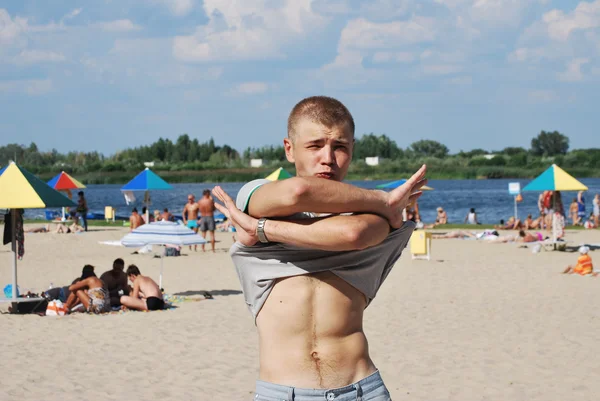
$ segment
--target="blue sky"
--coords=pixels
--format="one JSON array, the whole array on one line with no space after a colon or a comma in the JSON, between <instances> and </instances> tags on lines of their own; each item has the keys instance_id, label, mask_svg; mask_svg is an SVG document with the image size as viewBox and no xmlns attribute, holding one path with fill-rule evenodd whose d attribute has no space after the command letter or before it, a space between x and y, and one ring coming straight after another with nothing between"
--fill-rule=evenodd
<instances>
[{"instance_id":1,"label":"blue sky","mask_svg":"<svg viewBox=\"0 0 600 401\"><path fill-rule=\"evenodd\" d=\"M529 0L155 0L51 1L7 0L0 3L0 144L36 142L42 150L97 150L109 155L120 149L150 143L162 136L174 139L183 132L204 142L212 136L218 144L229 144L240 150L246 147L279 144L286 133L286 118L293 105L304 97L317 94L331 95L345 102L355 117L358 135L370 132L387 134L403 147L419 139L434 139L446 144L453 152L475 148L500 149L509 146L529 147L531 138L542 130L558 130L571 137L571 148L600 147L598 105L600 84L600 1Z\"/></svg>"}]
</instances>

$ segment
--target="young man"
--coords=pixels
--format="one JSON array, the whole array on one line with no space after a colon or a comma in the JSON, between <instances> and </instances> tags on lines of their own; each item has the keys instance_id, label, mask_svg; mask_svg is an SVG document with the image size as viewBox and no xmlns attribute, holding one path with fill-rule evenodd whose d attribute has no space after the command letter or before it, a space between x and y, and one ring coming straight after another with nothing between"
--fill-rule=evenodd
<instances>
[{"instance_id":1,"label":"young man","mask_svg":"<svg viewBox=\"0 0 600 401\"><path fill-rule=\"evenodd\" d=\"M414 222L403 222L401 211L421 195L420 189L425 183L425 165L402 186L389 193L362 189L342 183L351 161L354 141L354 121L346 107L337 100L326 97L311 97L303 100L293 108L288 121L288 137L284 139L286 156L296 167L297 177L275 182L256 180L245 185L238 194L237 204L218 186L213 193L226 206L216 205L236 227L238 241L232 247L230 251L242 285L246 302L255 319L259 334L260 371L255 400L291 400L297 397L305 401L331 399L389 400L389 393L368 353L368 345L363 329L363 311L372 300L406 245L414 227Z\"/></svg>"},{"instance_id":2,"label":"young man","mask_svg":"<svg viewBox=\"0 0 600 401\"><path fill-rule=\"evenodd\" d=\"M130 217L130 231L132 231L140 226L145 224L144 220L140 214L138 212L137 208L133 208L132 213Z\"/></svg>"},{"instance_id":3,"label":"young man","mask_svg":"<svg viewBox=\"0 0 600 401\"><path fill-rule=\"evenodd\" d=\"M198 205L193 194L188 194L188 201L184 207L182 213L182 218L183 222L187 227L191 229L196 233L198 232ZM197 245L194 245L194 250L197 251ZM191 250L192 246L190 245L189 249Z\"/></svg>"},{"instance_id":4,"label":"young man","mask_svg":"<svg viewBox=\"0 0 600 401\"><path fill-rule=\"evenodd\" d=\"M200 222L199 227L202 237L206 238L207 230L210 234L210 239L212 250L215 253L215 223L214 218L215 204L210 192L211 191L207 189L203 191L203 196L198 202L198 207L200 214ZM202 244L202 251L205 252L205 244Z\"/></svg>"},{"instance_id":5,"label":"young man","mask_svg":"<svg viewBox=\"0 0 600 401\"><path fill-rule=\"evenodd\" d=\"M130 296L121 296L120 303L125 307L131 309L144 311L147 310L151 311L156 310L160 310L164 308L164 302L162 294L157 284L150 277L142 276L137 266L131 264L128 268L126 273L128 278L133 283L133 289Z\"/></svg>"},{"instance_id":6,"label":"young man","mask_svg":"<svg viewBox=\"0 0 600 401\"><path fill-rule=\"evenodd\" d=\"M128 295L130 288L128 284L128 278L124 270L124 261L120 257L114 260L112 269L103 273L100 278L104 283L109 293L111 307L120 307L120 297L123 295Z\"/></svg>"}]
</instances>

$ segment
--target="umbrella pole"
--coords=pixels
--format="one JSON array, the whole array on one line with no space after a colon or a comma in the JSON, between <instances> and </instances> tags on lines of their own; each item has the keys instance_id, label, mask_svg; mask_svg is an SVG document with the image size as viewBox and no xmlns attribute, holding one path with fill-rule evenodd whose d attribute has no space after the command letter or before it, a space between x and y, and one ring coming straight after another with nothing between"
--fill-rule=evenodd
<instances>
[{"instance_id":1,"label":"umbrella pole","mask_svg":"<svg viewBox=\"0 0 600 401\"><path fill-rule=\"evenodd\" d=\"M12 298L15 299L17 298L17 254L16 231L17 217L16 213L18 213L17 209L12 209L11 212L12 234L12 244L13 260L12 291Z\"/></svg>"},{"instance_id":2,"label":"umbrella pole","mask_svg":"<svg viewBox=\"0 0 600 401\"><path fill-rule=\"evenodd\" d=\"M159 289L163 290L162 289L162 284L163 270L164 256L164 252L161 255L161 264L159 280ZM162 250L164 251L164 249Z\"/></svg>"},{"instance_id":3,"label":"umbrella pole","mask_svg":"<svg viewBox=\"0 0 600 401\"><path fill-rule=\"evenodd\" d=\"M149 191L146 191L144 199L144 203L146 207L145 220L148 223L150 223L149 216L149 208L150 206L148 200L147 202L149 195Z\"/></svg>"}]
</instances>

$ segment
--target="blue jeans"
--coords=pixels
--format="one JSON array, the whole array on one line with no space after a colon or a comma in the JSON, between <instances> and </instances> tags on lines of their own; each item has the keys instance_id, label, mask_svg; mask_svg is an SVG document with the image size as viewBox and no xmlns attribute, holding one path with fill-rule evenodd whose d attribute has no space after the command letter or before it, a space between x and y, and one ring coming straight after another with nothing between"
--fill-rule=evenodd
<instances>
[{"instance_id":1,"label":"blue jeans","mask_svg":"<svg viewBox=\"0 0 600 401\"><path fill-rule=\"evenodd\" d=\"M390 395L378 371L369 376L353 384L341 388L333 389L306 389L284 386L257 380L256 387L255 401L391 401Z\"/></svg>"}]
</instances>

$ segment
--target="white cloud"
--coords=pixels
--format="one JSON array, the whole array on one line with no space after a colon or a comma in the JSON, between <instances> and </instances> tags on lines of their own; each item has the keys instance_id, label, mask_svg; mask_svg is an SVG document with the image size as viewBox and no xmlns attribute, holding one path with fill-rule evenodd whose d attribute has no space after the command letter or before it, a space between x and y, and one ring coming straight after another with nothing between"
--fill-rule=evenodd
<instances>
[{"instance_id":1,"label":"white cloud","mask_svg":"<svg viewBox=\"0 0 600 401\"><path fill-rule=\"evenodd\" d=\"M313 0L286 0L280 3L267 0L247 0L238 3L227 0L205 0L203 5L205 13L209 18L209 24L198 27L193 35L175 37L173 44L173 53L176 58L185 61L245 60L283 57L283 46L297 39L304 39L325 23L325 18L315 13L311 6Z\"/></svg>"},{"instance_id":2,"label":"white cloud","mask_svg":"<svg viewBox=\"0 0 600 401\"><path fill-rule=\"evenodd\" d=\"M39 50L24 50L12 59L13 63L25 65L41 63L48 62L60 62L65 61L65 56L61 53L51 51Z\"/></svg>"},{"instance_id":3,"label":"white cloud","mask_svg":"<svg viewBox=\"0 0 600 401\"><path fill-rule=\"evenodd\" d=\"M64 16L62 20L65 20L74 18L79 15L82 11L84 9L80 8L78 8L73 10Z\"/></svg>"},{"instance_id":4,"label":"white cloud","mask_svg":"<svg viewBox=\"0 0 600 401\"><path fill-rule=\"evenodd\" d=\"M96 23L95 25L99 27L104 31L109 32L123 32L136 31L142 28L138 25L134 24L131 20L127 19L116 20L112 21Z\"/></svg>"},{"instance_id":5,"label":"white cloud","mask_svg":"<svg viewBox=\"0 0 600 401\"><path fill-rule=\"evenodd\" d=\"M161 3L168 7L172 14L179 17L185 16L189 14L193 9L195 5L193 0L155 0L156 2Z\"/></svg>"},{"instance_id":6,"label":"white cloud","mask_svg":"<svg viewBox=\"0 0 600 401\"><path fill-rule=\"evenodd\" d=\"M555 9L544 14L543 21L547 26L547 31L550 38L559 41L566 41L569 37L571 33L577 30L585 30L600 27L600 0L592 2L580 2L573 12L568 13Z\"/></svg>"},{"instance_id":7,"label":"white cloud","mask_svg":"<svg viewBox=\"0 0 600 401\"><path fill-rule=\"evenodd\" d=\"M246 82L236 86L234 93L249 95L263 93L268 90L268 84L263 82Z\"/></svg>"},{"instance_id":8,"label":"white cloud","mask_svg":"<svg viewBox=\"0 0 600 401\"><path fill-rule=\"evenodd\" d=\"M342 51L346 49L385 49L396 48L407 45L426 42L434 40L436 36L435 31L435 20L430 18L418 17L414 17L407 21L397 21L381 23L372 22L362 18L349 21L345 28L343 29L338 47L338 51Z\"/></svg>"},{"instance_id":9,"label":"white cloud","mask_svg":"<svg viewBox=\"0 0 600 401\"><path fill-rule=\"evenodd\" d=\"M40 95L44 94L52 90L53 86L51 79L45 79L43 80L22 80L4 81L0 81L0 93L22 93L33 96Z\"/></svg>"},{"instance_id":10,"label":"white cloud","mask_svg":"<svg viewBox=\"0 0 600 401\"><path fill-rule=\"evenodd\" d=\"M408 52L392 52L382 51L376 52L373 56L373 63L386 63L390 62L405 63L410 63L414 61L416 57L412 53Z\"/></svg>"},{"instance_id":11,"label":"white cloud","mask_svg":"<svg viewBox=\"0 0 600 401\"><path fill-rule=\"evenodd\" d=\"M0 9L0 44L12 44L21 34L27 30L27 19L16 17L15 16L14 21L5 9Z\"/></svg>"},{"instance_id":12,"label":"white cloud","mask_svg":"<svg viewBox=\"0 0 600 401\"><path fill-rule=\"evenodd\" d=\"M578 58L573 60L567 64L567 68L565 72L558 74L559 79L563 81L570 82L575 82L583 80L583 74L581 70L582 66L590 62L589 58Z\"/></svg>"}]
</instances>

